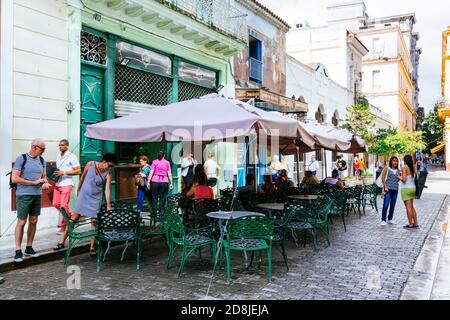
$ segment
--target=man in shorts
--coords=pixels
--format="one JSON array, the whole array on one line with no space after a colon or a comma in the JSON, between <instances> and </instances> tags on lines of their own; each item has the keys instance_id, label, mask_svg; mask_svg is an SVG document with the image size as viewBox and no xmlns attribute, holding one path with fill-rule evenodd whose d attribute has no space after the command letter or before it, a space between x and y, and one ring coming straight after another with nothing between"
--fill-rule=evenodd
<instances>
[{"instance_id":1,"label":"man in shorts","mask_svg":"<svg viewBox=\"0 0 450 320\"><path fill-rule=\"evenodd\" d=\"M41 139L34 139L31 144L31 148L27 154L19 155L16 160L12 172L12 182L17 184L16 197L16 205L18 221L15 230L15 234L16 250L14 260L16 262L23 262L23 256L21 248L24 231L24 227L28 219L27 242L25 254L34 257L40 256L32 247L35 235L38 218L41 209L42 189L48 189L49 185L46 176L46 163L42 156L46 148L45 140Z\"/></svg>"}]
</instances>

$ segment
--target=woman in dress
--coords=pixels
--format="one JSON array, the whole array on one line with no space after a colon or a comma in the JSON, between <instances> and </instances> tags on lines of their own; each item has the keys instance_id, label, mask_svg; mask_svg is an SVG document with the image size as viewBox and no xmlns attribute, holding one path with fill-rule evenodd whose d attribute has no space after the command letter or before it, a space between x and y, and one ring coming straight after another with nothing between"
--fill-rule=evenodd
<instances>
[{"instance_id":1,"label":"woman in dress","mask_svg":"<svg viewBox=\"0 0 450 320\"><path fill-rule=\"evenodd\" d=\"M110 168L117 164L116 155L107 152L103 157L101 162L91 161L87 163L79 182L77 193L77 198L75 208L71 214L71 220L75 221L79 220L80 216L86 216L95 219L100 208L101 207L103 187L105 186L105 197L107 208L107 210L111 210L111 188L112 174ZM59 250L64 248L64 243L68 236L68 228L66 228L64 234L54 250ZM92 256L96 254L95 247L95 239L91 239L90 254Z\"/></svg>"},{"instance_id":2,"label":"woman in dress","mask_svg":"<svg viewBox=\"0 0 450 320\"><path fill-rule=\"evenodd\" d=\"M400 180L400 187L402 199L404 202L407 211L407 215L409 224L404 226L404 228L411 229L419 227L416 210L415 211L414 204L415 194L416 188L415 183L415 179L417 175L416 169L411 155L406 155L404 158L404 162L405 164L402 168Z\"/></svg>"}]
</instances>

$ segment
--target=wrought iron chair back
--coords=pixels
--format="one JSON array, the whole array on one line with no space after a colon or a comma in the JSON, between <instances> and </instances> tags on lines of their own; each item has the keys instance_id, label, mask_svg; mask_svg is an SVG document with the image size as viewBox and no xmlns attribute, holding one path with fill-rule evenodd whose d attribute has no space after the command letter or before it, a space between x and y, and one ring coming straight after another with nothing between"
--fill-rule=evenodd
<instances>
[{"instance_id":1,"label":"wrought iron chair back","mask_svg":"<svg viewBox=\"0 0 450 320\"><path fill-rule=\"evenodd\" d=\"M253 217L245 217L238 219L232 221L230 225L226 236L230 239L251 238L266 238L269 236L273 235L274 223L274 218L268 217L255 216Z\"/></svg>"},{"instance_id":2,"label":"wrought iron chair back","mask_svg":"<svg viewBox=\"0 0 450 320\"><path fill-rule=\"evenodd\" d=\"M218 199L196 199L193 204L194 216L194 225L196 228L201 227L211 226L213 224L207 216L208 213L218 211L219 209L219 203Z\"/></svg>"}]
</instances>

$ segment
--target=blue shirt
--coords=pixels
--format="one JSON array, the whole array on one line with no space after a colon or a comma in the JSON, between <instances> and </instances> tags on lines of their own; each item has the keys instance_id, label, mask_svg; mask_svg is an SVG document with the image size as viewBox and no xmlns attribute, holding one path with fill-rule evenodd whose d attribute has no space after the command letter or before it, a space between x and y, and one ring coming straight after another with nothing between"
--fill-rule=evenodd
<instances>
[{"instance_id":1,"label":"blue shirt","mask_svg":"<svg viewBox=\"0 0 450 320\"><path fill-rule=\"evenodd\" d=\"M27 160L24 167L23 171L21 173L20 177L26 180L34 181L42 178L45 169L46 163L44 159L42 164L39 156L34 158L26 154ZM16 195L42 195L42 185L31 186L33 185L27 186L17 184ZM24 161L22 155L21 155L16 158L16 160L14 164L13 171L21 171L22 165Z\"/></svg>"}]
</instances>

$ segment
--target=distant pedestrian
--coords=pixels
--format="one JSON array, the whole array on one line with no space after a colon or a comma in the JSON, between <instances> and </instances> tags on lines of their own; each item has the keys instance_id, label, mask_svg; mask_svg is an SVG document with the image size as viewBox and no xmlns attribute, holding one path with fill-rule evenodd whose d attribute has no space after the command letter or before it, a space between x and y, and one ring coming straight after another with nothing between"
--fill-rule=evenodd
<instances>
[{"instance_id":1,"label":"distant pedestrian","mask_svg":"<svg viewBox=\"0 0 450 320\"><path fill-rule=\"evenodd\" d=\"M143 155L141 155L139 159L140 165L139 173L138 173L142 178L143 184L145 185L138 185L137 188L137 210L141 212L142 210L143 212L143 204L145 199L149 194L148 183L148 179L150 172L150 165L148 164L149 160L147 156Z\"/></svg>"},{"instance_id":2,"label":"distant pedestrian","mask_svg":"<svg viewBox=\"0 0 450 320\"><path fill-rule=\"evenodd\" d=\"M214 159L213 160L214 154L210 152L208 154L208 159L204 164L205 173L207 174L208 180L208 185L213 188L216 186L218 179L219 175L220 167Z\"/></svg>"},{"instance_id":3,"label":"distant pedestrian","mask_svg":"<svg viewBox=\"0 0 450 320\"><path fill-rule=\"evenodd\" d=\"M316 160L314 155L312 155L309 162L307 166L308 168L307 172L308 171L311 171L312 175L315 176L317 175L317 171L319 166L319 164Z\"/></svg>"},{"instance_id":4,"label":"distant pedestrian","mask_svg":"<svg viewBox=\"0 0 450 320\"><path fill-rule=\"evenodd\" d=\"M14 260L16 262L23 262L23 254L21 248L24 231L24 227L28 219L27 239L27 243L25 251L25 255L29 255L32 257L38 257L39 255L32 247L36 231L37 224L41 209L42 197L42 190L50 188L46 175L46 163L42 156L46 148L45 140L37 138L32 141L31 148L27 154L22 154L16 158L12 172L12 182L17 184L16 197L17 218L18 218L15 230L15 236L16 250Z\"/></svg>"},{"instance_id":5,"label":"distant pedestrian","mask_svg":"<svg viewBox=\"0 0 450 320\"><path fill-rule=\"evenodd\" d=\"M165 159L165 152L162 150L158 152L157 157L152 163L149 178L148 186L152 196L152 207L154 212L158 212L163 213L166 207L168 191L173 189L172 178L171 166L169 162Z\"/></svg>"},{"instance_id":6,"label":"distant pedestrian","mask_svg":"<svg viewBox=\"0 0 450 320\"><path fill-rule=\"evenodd\" d=\"M183 193L185 193L189 191L193 185L194 173L195 166L197 165L197 161L195 160L192 152L189 152L187 156L181 159L181 173L184 187L183 189Z\"/></svg>"},{"instance_id":7,"label":"distant pedestrian","mask_svg":"<svg viewBox=\"0 0 450 320\"><path fill-rule=\"evenodd\" d=\"M279 156L277 155L273 155L273 159L271 163L270 168L272 176L272 182L276 182L279 174L282 169L282 164L279 160Z\"/></svg>"},{"instance_id":8,"label":"distant pedestrian","mask_svg":"<svg viewBox=\"0 0 450 320\"><path fill-rule=\"evenodd\" d=\"M417 228L419 227L416 211L414 207L414 201L416 193L415 179L417 175L416 169L411 155L405 155L404 160L405 166L402 167L400 188L403 202L404 201L407 212L408 221L408 225L403 226L408 229Z\"/></svg>"},{"instance_id":9,"label":"distant pedestrian","mask_svg":"<svg viewBox=\"0 0 450 320\"><path fill-rule=\"evenodd\" d=\"M74 154L69 151L69 140L63 139L59 141L59 152L56 158L56 164L57 170L54 174L57 178L55 187L53 193L53 206L60 212L61 208L64 208L68 216L71 217L69 206L70 199L72 191L74 185L73 176L81 174L81 168L77 158ZM63 234L66 228L66 222L62 217L58 234Z\"/></svg>"},{"instance_id":10,"label":"distant pedestrian","mask_svg":"<svg viewBox=\"0 0 450 320\"><path fill-rule=\"evenodd\" d=\"M116 155L107 152L103 157L101 162L92 161L88 162L80 179L77 191L77 198L74 209L71 215L71 221L78 221L81 215L96 219L101 206L103 189L105 187L104 191L107 210L112 210L111 201L111 187L112 175L111 168L117 164ZM65 241L68 236L68 231L66 227L64 234L57 245L52 249L56 250L60 250L64 248ZM92 256L96 254L94 239L91 239L90 254Z\"/></svg>"},{"instance_id":11,"label":"distant pedestrian","mask_svg":"<svg viewBox=\"0 0 450 320\"><path fill-rule=\"evenodd\" d=\"M399 186L399 159L396 157L392 157L389 161L389 165L384 168L381 174L382 176L383 188L382 197L384 197L383 207L382 214L381 225L385 226L388 208L389 208L389 214L387 223L391 224L395 224L393 221L393 216L397 199Z\"/></svg>"},{"instance_id":12,"label":"distant pedestrian","mask_svg":"<svg viewBox=\"0 0 450 320\"><path fill-rule=\"evenodd\" d=\"M343 180L345 177L345 173L348 168L347 162L344 160L343 159L343 155L339 155L337 156L336 167L337 168L339 175L339 179Z\"/></svg>"}]
</instances>

